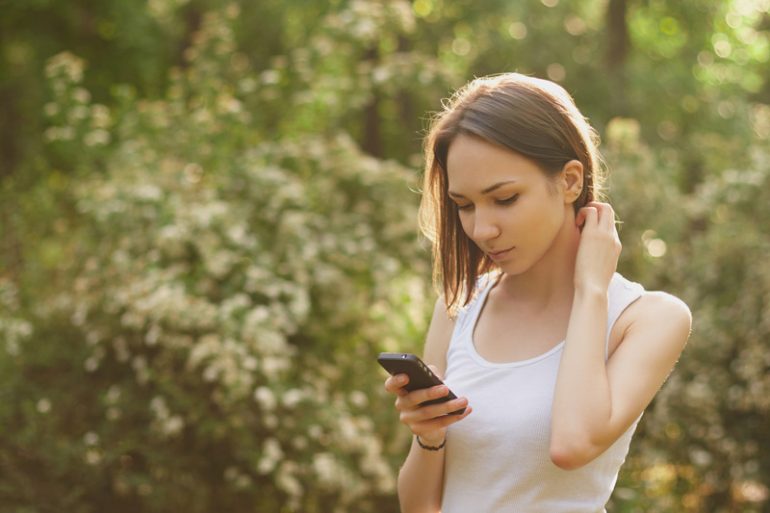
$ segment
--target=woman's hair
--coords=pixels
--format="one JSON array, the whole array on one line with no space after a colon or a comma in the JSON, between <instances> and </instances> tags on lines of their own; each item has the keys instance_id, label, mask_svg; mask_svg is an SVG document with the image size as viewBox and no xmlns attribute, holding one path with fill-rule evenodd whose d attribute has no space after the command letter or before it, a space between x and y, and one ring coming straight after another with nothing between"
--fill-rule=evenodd
<instances>
[{"instance_id":1,"label":"woman's hair","mask_svg":"<svg viewBox=\"0 0 770 513\"><path fill-rule=\"evenodd\" d=\"M420 228L433 244L433 284L444 295L447 311L453 316L459 307L468 303L473 296L477 279L481 275L497 267L464 233L458 215L457 205L448 197L447 158L449 147L459 134L471 135L511 150L532 160L547 176L555 178L567 162L578 159L583 165L583 189L574 203L575 212L600 196L603 177L601 161L597 150L598 136L578 110L569 94L560 86L552 82L515 73L508 73L475 79L454 93L451 98L443 103L443 110L434 117L424 143L426 163L422 198L419 211Z\"/></svg>"}]
</instances>

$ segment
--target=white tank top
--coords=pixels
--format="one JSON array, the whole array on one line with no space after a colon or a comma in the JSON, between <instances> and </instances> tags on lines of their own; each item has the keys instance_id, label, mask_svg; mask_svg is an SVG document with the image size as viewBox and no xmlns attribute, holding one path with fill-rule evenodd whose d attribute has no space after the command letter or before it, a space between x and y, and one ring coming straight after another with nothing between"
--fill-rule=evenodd
<instances>
[{"instance_id":1,"label":"white tank top","mask_svg":"<svg viewBox=\"0 0 770 513\"><path fill-rule=\"evenodd\" d=\"M475 349L472 336L479 314L495 281L494 275L480 277L476 297L459 312L448 350L445 382L456 395L467 397L474 410L467 418L450 426L447 435L442 513L594 513L603 512L629 448L630 441L639 419L611 446L593 461L576 470L562 470L551 462L549 454L551 409L564 341L543 354L526 360L501 363L488 362ZM623 310L643 294L643 287L615 273L609 287L606 351L611 328Z\"/></svg>"}]
</instances>

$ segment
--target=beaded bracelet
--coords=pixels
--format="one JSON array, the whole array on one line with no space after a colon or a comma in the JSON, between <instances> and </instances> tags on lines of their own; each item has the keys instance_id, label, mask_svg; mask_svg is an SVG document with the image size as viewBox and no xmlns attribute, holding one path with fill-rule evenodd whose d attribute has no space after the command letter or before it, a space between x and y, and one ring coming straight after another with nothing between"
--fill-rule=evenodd
<instances>
[{"instance_id":1,"label":"beaded bracelet","mask_svg":"<svg viewBox=\"0 0 770 513\"><path fill-rule=\"evenodd\" d=\"M446 443L446 436L440 445L438 446L431 446L423 444L419 437L419 435L416 435L416 439L419 446L424 449L431 451L438 451L444 447Z\"/></svg>"}]
</instances>

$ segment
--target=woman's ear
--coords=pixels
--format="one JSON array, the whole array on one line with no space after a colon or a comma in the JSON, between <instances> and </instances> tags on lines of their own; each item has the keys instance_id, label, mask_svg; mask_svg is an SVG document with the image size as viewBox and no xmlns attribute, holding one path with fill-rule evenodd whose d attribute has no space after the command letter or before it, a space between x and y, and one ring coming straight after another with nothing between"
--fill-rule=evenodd
<instances>
[{"instance_id":1,"label":"woman's ear","mask_svg":"<svg viewBox=\"0 0 770 513\"><path fill-rule=\"evenodd\" d=\"M577 160L571 160L565 164L561 172L560 181L564 194L565 202L570 204L575 202L581 195L583 188L583 177L584 169L582 163Z\"/></svg>"}]
</instances>

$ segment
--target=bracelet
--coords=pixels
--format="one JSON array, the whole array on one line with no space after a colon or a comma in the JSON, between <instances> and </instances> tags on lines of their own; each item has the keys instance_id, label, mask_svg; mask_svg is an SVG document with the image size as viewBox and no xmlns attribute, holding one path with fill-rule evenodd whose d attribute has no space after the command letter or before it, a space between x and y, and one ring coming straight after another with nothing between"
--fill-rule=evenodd
<instances>
[{"instance_id":1,"label":"bracelet","mask_svg":"<svg viewBox=\"0 0 770 513\"><path fill-rule=\"evenodd\" d=\"M444 447L446 443L446 436L440 445L438 446L431 446L423 444L421 440L420 439L419 435L416 435L416 439L419 446L424 449L426 450L433 451L438 451Z\"/></svg>"}]
</instances>

